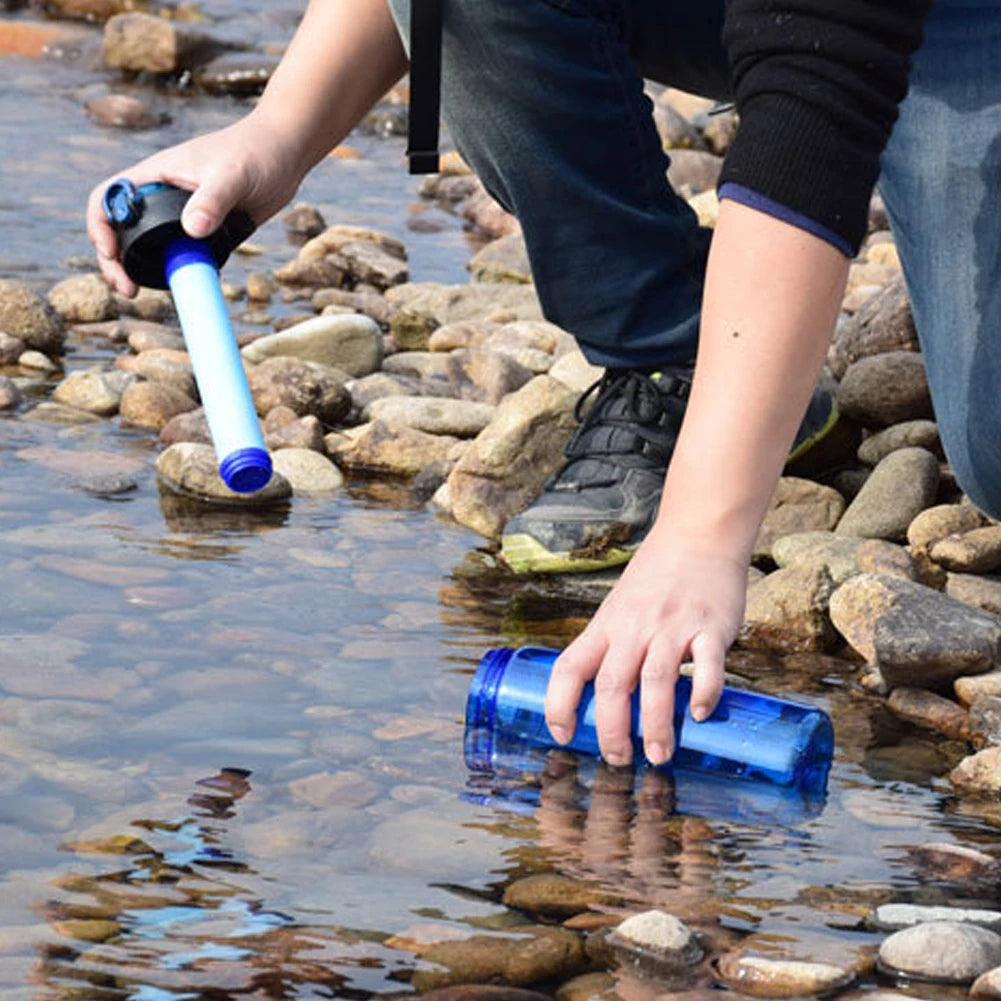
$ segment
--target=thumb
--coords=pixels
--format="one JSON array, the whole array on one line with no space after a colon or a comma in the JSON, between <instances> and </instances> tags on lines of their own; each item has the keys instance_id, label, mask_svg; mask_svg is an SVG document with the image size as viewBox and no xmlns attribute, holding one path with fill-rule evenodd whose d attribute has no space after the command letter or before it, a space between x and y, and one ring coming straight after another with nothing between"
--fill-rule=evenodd
<instances>
[{"instance_id":1,"label":"thumb","mask_svg":"<svg viewBox=\"0 0 1001 1001\"><path fill-rule=\"evenodd\" d=\"M203 238L214 232L222 223L226 216L236 205L242 193L238 175L218 175L206 178L188 201L182 214L182 226L189 236L196 238Z\"/></svg>"}]
</instances>

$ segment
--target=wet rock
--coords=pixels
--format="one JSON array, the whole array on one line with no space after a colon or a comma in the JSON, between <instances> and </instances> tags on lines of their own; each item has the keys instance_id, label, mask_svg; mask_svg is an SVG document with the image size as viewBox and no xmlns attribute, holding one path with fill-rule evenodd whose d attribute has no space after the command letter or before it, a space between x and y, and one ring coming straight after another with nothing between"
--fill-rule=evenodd
<instances>
[{"instance_id":1,"label":"wet rock","mask_svg":"<svg viewBox=\"0 0 1001 1001\"><path fill-rule=\"evenodd\" d=\"M808 565L779 569L748 589L744 622L739 635L740 644L748 648L786 653L820 651L830 648L835 636L826 613L834 586L829 573L824 566Z\"/></svg>"},{"instance_id":2,"label":"wet rock","mask_svg":"<svg viewBox=\"0 0 1001 1001\"><path fill-rule=\"evenodd\" d=\"M975 1001L996 1001L1001 998L1001 966L979 976L970 987L969 996Z\"/></svg>"},{"instance_id":3,"label":"wet rock","mask_svg":"<svg viewBox=\"0 0 1001 1001\"><path fill-rule=\"evenodd\" d=\"M616 991L617 979L609 973L599 972L582 974L567 981L557 989L554 996L557 1001L621 1001Z\"/></svg>"},{"instance_id":4,"label":"wet rock","mask_svg":"<svg viewBox=\"0 0 1001 1001\"><path fill-rule=\"evenodd\" d=\"M991 696L1001 696L1001 669L995 669L976 675L957 678L954 684L954 691L959 701L965 705L970 706L980 699Z\"/></svg>"},{"instance_id":5,"label":"wet rock","mask_svg":"<svg viewBox=\"0 0 1001 1001\"><path fill-rule=\"evenodd\" d=\"M940 688L964 676L983 673L994 666L1001 648L1001 621L922 585L892 577L862 574L848 580L835 591L830 603L830 613L834 625L855 650L879 670L891 688L901 687Z\"/></svg>"},{"instance_id":6,"label":"wet rock","mask_svg":"<svg viewBox=\"0 0 1001 1001\"><path fill-rule=\"evenodd\" d=\"M622 958L642 969L652 967L655 972L670 972L684 969L697 963L703 958L704 950L691 929L675 916L660 910L650 910L629 917L616 926L609 936L609 941Z\"/></svg>"},{"instance_id":7,"label":"wet rock","mask_svg":"<svg viewBox=\"0 0 1001 1001\"><path fill-rule=\"evenodd\" d=\"M62 321L56 312L24 282L0 279L0 329L23 342L28 348L52 355L61 354L65 338Z\"/></svg>"},{"instance_id":8,"label":"wet rock","mask_svg":"<svg viewBox=\"0 0 1001 1001\"><path fill-rule=\"evenodd\" d=\"M279 288L277 281L267 272L252 272L247 276L246 285L246 296L252 302L269 302ZM310 360L322 361L322 359L315 358Z\"/></svg>"},{"instance_id":9,"label":"wet rock","mask_svg":"<svg viewBox=\"0 0 1001 1001\"><path fill-rule=\"evenodd\" d=\"M358 315L335 315L311 319L278 333L259 338L242 349L243 356L248 362L259 363L275 357L288 357L332 367L354 377L364 376L377 370L383 361L383 347L381 333L376 323L369 317Z\"/></svg>"},{"instance_id":10,"label":"wet rock","mask_svg":"<svg viewBox=\"0 0 1001 1001\"><path fill-rule=\"evenodd\" d=\"M278 58L257 54L225 54L211 60L199 68L195 74L195 83L210 94L246 97L259 94L263 91L278 65Z\"/></svg>"},{"instance_id":11,"label":"wet rock","mask_svg":"<svg viewBox=\"0 0 1001 1001\"><path fill-rule=\"evenodd\" d=\"M200 407L192 411L179 414L169 420L160 431L159 439L165 446L183 442L207 444L211 444L211 437L204 409Z\"/></svg>"},{"instance_id":12,"label":"wet rock","mask_svg":"<svg viewBox=\"0 0 1001 1001\"><path fill-rule=\"evenodd\" d=\"M401 426L410 427L431 434L441 434L461 438L474 437L487 427L493 418L496 410L492 405L464 400L439 399L410 396L393 396L374 401L366 407L363 416L366 420L378 420L390 426Z\"/></svg>"},{"instance_id":13,"label":"wet rock","mask_svg":"<svg viewBox=\"0 0 1001 1001\"><path fill-rule=\"evenodd\" d=\"M53 927L56 932L64 937L87 942L97 943L106 941L120 934L123 930L121 925L113 920L93 918L76 918L53 922Z\"/></svg>"},{"instance_id":14,"label":"wet rock","mask_svg":"<svg viewBox=\"0 0 1001 1001\"><path fill-rule=\"evenodd\" d=\"M972 704L969 710L968 722L972 741L979 748L1001 745L1001 697L988 695L976 699Z\"/></svg>"},{"instance_id":15,"label":"wet rock","mask_svg":"<svg viewBox=\"0 0 1001 1001\"><path fill-rule=\"evenodd\" d=\"M1001 746L991 746L963 759L948 776L958 790L965 793L994 796L1001 792ZM991 965L1001 965L1000 959Z\"/></svg>"},{"instance_id":16,"label":"wet rock","mask_svg":"<svg viewBox=\"0 0 1001 1001\"><path fill-rule=\"evenodd\" d=\"M79 478L72 484L74 488L90 495L103 498L116 497L137 490L140 481L134 476L118 474L94 474Z\"/></svg>"},{"instance_id":17,"label":"wet rock","mask_svg":"<svg viewBox=\"0 0 1001 1001\"><path fill-rule=\"evenodd\" d=\"M23 341L4 332L0 331L0 366L8 366L16 364L19 358L25 352L25 346Z\"/></svg>"},{"instance_id":18,"label":"wet rock","mask_svg":"<svg viewBox=\"0 0 1001 1001\"><path fill-rule=\"evenodd\" d=\"M112 291L102 278L96 274L85 274L72 276L60 282L49 291L48 302L64 321L70 323L89 323L105 321L114 317L117 312Z\"/></svg>"},{"instance_id":19,"label":"wet rock","mask_svg":"<svg viewBox=\"0 0 1001 1001\"><path fill-rule=\"evenodd\" d=\"M17 365L21 368L45 374L53 374L60 371L60 367L51 359L46 355L38 351L32 350L27 350L20 355L17 360Z\"/></svg>"},{"instance_id":20,"label":"wet rock","mask_svg":"<svg viewBox=\"0 0 1001 1001\"><path fill-rule=\"evenodd\" d=\"M886 931L896 931L930 922L950 922L974 925L996 931L1001 930L1001 911L972 908L966 908L892 903L879 906L872 915L871 922L876 928Z\"/></svg>"},{"instance_id":21,"label":"wet rock","mask_svg":"<svg viewBox=\"0 0 1001 1001\"><path fill-rule=\"evenodd\" d=\"M400 241L379 232L359 227L336 225L329 228L303 245L295 260L277 271L276 276L282 284L321 287L341 287L347 282L363 283L381 291L406 282L408 277L407 261L405 247Z\"/></svg>"},{"instance_id":22,"label":"wet rock","mask_svg":"<svg viewBox=\"0 0 1001 1001\"><path fill-rule=\"evenodd\" d=\"M938 456L942 454L937 426L933 420L915 420L891 426L865 439L860 446L858 452L858 460L870 466L875 466L892 452L902 448L915 447L923 448Z\"/></svg>"},{"instance_id":23,"label":"wet rock","mask_svg":"<svg viewBox=\"0 0 1001 1001\"><path fill-rule=\"evenodd\" d=\"M166 484L179 493L236 506L256 507L283 502L291 495L291 487L280 474L275 474L262 490L251 494L241 494L231 491L220 478L214 449L210 446L192 443L180 443L169 446L156 460L156 471Z\"/></svg>"},{"instance_id":24,"label":"wet rock","mask_svg":"<svg viewBox=\"0 0 1001 1001\"><path fill-rule=\"evenodd\" d=\"M716 188L722 166L722 158L706 151L681 149L670 151L670 164L667 175L669 183L677 192L685 189L692 194Z\"/></svg>"},{"instance_id":25,"label":"wet rock","mask_svg":"<svg viewBox=\"0 0 1001 1001\"><path fill-rule=\"evenodd\" d=\"M441 463L450 463L456 447L462 445L457 438L430 434L408 427L391 427L380 421L374 421L341 437L328 435L326 441L328 452L341 467L353 471L386 474L403 477L413 477L427 467Z\"/></svg>"},{"instance_id":26,"label":"wet rock","mask_svg":"<svg viewBox=\"0 0 1001 1001\"><path fill-rule=\"evenodd\" d=\"M542 311L533 286L502 284L471 283L467 285L450 286L433 283L410 283L388 289L385 298L393 313L402 308L425 314L433 320L436 328L455 322L484 320L494 311L501 310L517 319L542 319Z\"/></svg>"},{"instance_id":27,"label":"wet rock","mask_svg":"<svg viewBox=\"0 0 1001 1001\"><path fill-rule=\"evenodd\" d=\"M95 124L106 127L136 130L144 130L154 128L164 123L165 116L157 112L146 102L135 96L120 94L109 94L86 101L85 109L88 116Z\"/></svg>"},{"instance_id":28,"label":"wet rock","mask_svg":"<svg viewBox=\"0 0 1001 1001\"><path fill-rule=\"evenodd\" d=\"M951 921L933 921L919 924L894 933L882 943L879 952L880 967L890 973L948 983L969 983L982 974L1001 964L1001 936L987 929Z\"/></svg>"},{"instance_id":29,"label":"wet rock","mask_svg":"<svg viewBox=\"0 0 1001 1001\"><path fill-rule=\"evenodd\" d=\"M199 406L190 396L168 384L144 381L134 383L127 387L121 398L119 409L122 420L131 425L159 431L175 416L195 410Z\"/></svg>"},{"instance_id":30,"label":"wet rock","mask_svg":"<svg viewBox=\"0 0 1001 1001\"><path fill-rule=\"evenodd\" d=\"M1001 570L1001 526L992 525L971 530L961 535L950 536L935 543L930 550L931 558L949 571L974 574L985 573Z\"/></svg>"},{"instance_id":31,"label":"wet rock","mask_svg":"<svg viewBox=\"0 0 1001 1001\"><path fill-rule=\"evenodd\" d=\"M903 350L860 359L847 369L837 390L837 402L842 413L867 427L884 427L932 416L932 406L923 360L920 355Z\"/></svg>"},{"instance_id":32,"label":"wet rock","mask_svg":"<svg viewBox=\"0 0 1001 1001\"><path fill-rule=\"evenodd\" d=\"M562 461L562 450L576 426L572 411L577 394L549 376L538 376L498 405L490 423L478 436L452 472L447 482L452 514L457 521L489 537L496 536L509 518L529 504L538 494L547 478Z\"/></svg>"},{"instance_id":33,"label":"wet rock","mask_svg":"<svg viewBox=\"0 0 1001 1001\"><path fill-rule=\"evenodd\" d=\"M118 412L124 391L135 378L130 375L93 370L72 373L54 389L53 398L55 402L100 416L111 416Z\"/></svg>"},{"instance_id":34,"label":"wet rock","mask_svg":"<svg viewBox=\"0 0 1001 1001\"><path fill-rule=\"evenodd\" d=\"M845 324L839 328L828 357L834 376L841 379L851 364L863 358L895 351L918 351L918 342L904 280L898 277L891 281L882 292L874 296Z\"/></svg>"},{"instance_id":35,"label":"wet rock","mask_svg":"<svg viewBox=\"0 0 1001 1001\"><path fill-rule=\"evenodd\" d=\"M531 268L523 235L519 233L512 233L486 245L472 257L468 265L473 280L481 282L514 283L530 284L532 280Z\"/></svg>"},{"instance_id":36,"label":"wet rock","mask_svg":"<svg viewBox=\"0 0 1001 1001\"><path fill-rule=\"evenodd\" d=\"M621 900L598 886L554 873L545 873L517 879L504 890L503 902L506 906L545 917L566 918L588 910L595 906L620 904Z\"/></svg>"},{"instance_id":37,"label":"wet rock","mask_svg":"<svg viewBox=\"0 0 1001 1001\"><path fill-rule=\"evenodd\" d=\"M21 393L14 381L8 377L4 376L0 376L0 411L10 410L18 406L22 399Z\"/></svg>"},{"instance_id":38,"label":"wet rock","mask_svg":"<svg viewBox=\"0 0 1001 1001\"><path fill-rule=\"evenodd\" d=\"M329 493L338 489L343 485L343 475L331 461L316 451L305 448L288 447L274 452L272 458L274 469L289 482L294 495L308 495Z\"/></svg>"},{"instance_id":39,"label":"wet rock","mask_svg":"<svg viewBox=\"0 0 1001 1001\"><path fill-rule=\"evenodd\" d=\"M298 202L282 216L282 221L289 232L299 236L304 236L310 238L320 235L327 227L324 217L316 207L308 203Z\"/></svg>"},{"instance_id":40,"label":"wet rock","mask_svg":"<svg viewBox=\"0 0 1001 1001\"><path fill-rule=\"evenodd\" d=\"M904 539L911 522L934 501L939 481L939 467L937 459L928 451L918 448L906 448L893 452L880 462L837 524L836 532L842 535L893 540Z\"/></svg>"},{"instance_id":41,"label":"wet rock","mask_svg":"<svg viewBox=\"0 0 1001 1001\"><path fill-rule=\"evenodd\" d=\"M300 418L291 409L284 407L277 407L269 412L263 423L266 445L272 451L289 448L308 449L321 454L325 452L322 426L317 418L310 415Z\"/></svg>"},{"instance_id":42,"label":"wet rock","mask_svg":"<svg viewBox=\"0 0 1001 1001\"><path fill-rule=\"evenodd\" d=\"M807 480L784 476L777 485L754 546L753 558L771 557L775 541L785 536L807 532L832 530L837 525L845 510L845 502L839 493L831 488Z\"/></svg>"},{"instance_id":43,"label":"wet rock","mask_svg":"<svg viewBox=\"0 0 1001 1001\"><path fill-rule=\"evenodd\" d=\"M372 781L359 773L345 771L336 773L318 772L290 782L289 789L294 797L318 809L337 807L359 809L374 800L378 794L378 786Z\"/></svg>"},{"instance_id":44,"label":"wet rock","mask_svg":"<svg viewBox=\"0 0 1001 1001\"><path fill-rule=\"evenodd\" d=\"M555 361L549 371L550 376L578 393L583 393L593 384L602 378L605 370L597 366L591 365L581 351L576 349L563 355Z\"/></svg>"},{"instance_id":45,"label":"wet rock","mask_svg":"<svg viewBox=\"0 0 1001 1001\"><path fill-rule=\"evenodd\" d=\"M924 873L934 879L954 881L977 880L996 881L1001 871L998 860L985 852L963 845L941 842L932 842L908 848L908 853L916 862Z\"/></svg>"},{"instance_id":46,"label":"wet rock","mask_svg":"<svg viewBox=\"0 0 1001 1001\"><path fill-rule=\"evenodd\" d=\"M422 1001L551 1001L550 996L529 990L498 985L478 984L465 984L431 990L422 995Z\"/></svg>"},{"instance_id":47,"label":"wet rock","mask_svg":"<svg viewBox=\"0 0 1001 1001\"><path fill-rule=\"evenodd\" d=\"M984 526L985 519L973 506L959 504L943 504L928 508L914 518L907 530L907 539L911 546L917 549L929 550L938 542L952 535L965 533Z\"/></svg>"},{"instance_id":48,"label":"wet rock","mask_svg":"<svg viewBox=\"0 0 1001 1001\"><path fill-rule=\"evenodd\" d=\"M887 702L888 708L898 716L910 722L938 731L951 739L965 741L970 739L970 724L967 712L953 701L923 689L900 687L893 690Z\"/></svg>"},{"instance_id":49,"label":"wet rock","mask_svg":"<svg viewBox=\"0 0 1001 1001\"><path fill-rule=\"evenodd\" d=\"M727 953L718 960L719 975L728 986L744 994L767 998L791 998L832 992L848 985L855 979L853 972L832 964L767 958L738 952Z\"/></svg>"},{"instance_id":50,"label":"wet rock","mask_svg":"<svg viewBox=\"0 0 1001 1001\"><path fill-rule=\"evenodd\" d=\"M155 74L174 74L183 70L192 69L206 62L223 47L207 35L179 22L141 13L116 14L104 25L103 58L106 67L135 72L147 72Z\"/></svg>"},{"instance_id":51,"label":"wet rock","mask_svg":"<svg viewBox=\"0 0 1001 1001\"><path fill-rule=\"evenodd\" d=\"M453 350L448 357L448 378L455 386L460 398L495 405L530 381L534 373L509 355L482 348Z\"/></svg>"},{"instance_id":52,"label":"wet rock","mask_svg":"<svg viewBox=\"0 0 1001 1001\"><path fill-rule=\"evenodd\" d=\"M326 365L290 357L281 356L268 359L248 371L248 380L258 413L264 415L278 406L286 406L300 416L312 415L328 426L334 426L348 414L351 404L350 396L344 387L343 374Z\"/></svg>"}]
</instances>

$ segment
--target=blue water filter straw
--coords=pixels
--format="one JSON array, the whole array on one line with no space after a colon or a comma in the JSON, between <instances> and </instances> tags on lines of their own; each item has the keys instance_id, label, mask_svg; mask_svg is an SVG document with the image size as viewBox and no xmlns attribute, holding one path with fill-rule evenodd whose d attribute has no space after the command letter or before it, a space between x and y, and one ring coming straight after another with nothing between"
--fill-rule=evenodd
<instances>
[{"instance_id":1,"label":"blue water filter straw","mask_svg":"<svg viewBox=\"0 0 1001 1001\"><path fill-rule=\"evenodd\" d=\"M677 681L674 718L676 749L672 759L673 767L726 778L758 782L795 790L810 796L824 796L832 759L834 738L831 720L822 710L747 690L725 687L715 710L707 720L696 722L688 711L692 682L683 676ZM556 748L544 718L544 701L551 671L559 651L536 647L492 649L485 654L474 677L467 700L465 750L467 766L474 771L491 771L510 766L513 740L535 747ZM587 685L579 703L575 735L566 748L590 756L600 755L595 722L594 684ZM632 736L636 760L644 761L638 689L632 697Z\"/></svg>"},{"instance_id":2,"label":"blue water filter straw","mask_svg":"<svg viewBox=\"0 0 1001 1001\"><path fill-rule=\"evenodd\" d=\"M262 489L272 477L272 464L264 441L220 283L219 270L231 252L254 228L247 216L234 212L209 239L192 239L185 234L179 219L190 193L162 183L137 186L121 178L107 188L104 198L105 213L119 234L123 267L139 286L170 288L219 463L219 475L232 491L245 494Z\"/></svg>"}]
</instances>

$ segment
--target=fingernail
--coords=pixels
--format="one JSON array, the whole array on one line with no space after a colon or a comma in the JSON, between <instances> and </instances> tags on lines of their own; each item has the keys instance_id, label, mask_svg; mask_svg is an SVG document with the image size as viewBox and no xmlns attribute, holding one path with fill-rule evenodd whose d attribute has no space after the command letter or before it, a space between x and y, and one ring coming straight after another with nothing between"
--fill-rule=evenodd
<instances>
[{"instance_id":1,"label":"fingernail","mask_svg":"<svg viewBox=\"0 0 1001 1001\"><path fill-rule=\"evenodd\" d=\"M212 219L203 210L195 209L186 215L184 221L185 227L192 235L201 236L208 234L212 228Z\"/></svg>"},{"instance_id":2,"label":"fingernail","mask_svg":"<svg viewBox=\"0 0 1001 1001\"><path fill-rule=\"evenodd\" d=\"M646 748L646 755L651 764L658 765L664 763L667 755L665 746L657 743L651 743Z\"/></svg>"},{"instance_id":3,"label":"fingernail","mask_svg":"<svg viewBox=\"0 0 1001 1001\"><path fill-rule=\"evenodd\" d=\"M622 767L630 763L630 757L627 753L619 752L611 752L605 755L606 762L614 767Z\"/></svg>"},{"instance_id":4,"label":"fingernail","mask_svg":"<svg viewBox=\"0 0 1001 1001\"><path fill-rule=\"evenodd\" d=\"M561 744L565 744L569 742L571 738L571 735L565 727L557 725L550 725L549 728L552 736L557 743Z\"/></svg>"},{"instance_id":5,"label":"fingernail","mask_svg":"<svg viewBox=\"0 0 1001 1001\"><path fill-rule=\"evenodd\" d=\"M697 722L703 722L710 714L708 707L701 705L693 705L690 710L692 718Z\"/></svg>"}]
</instances>

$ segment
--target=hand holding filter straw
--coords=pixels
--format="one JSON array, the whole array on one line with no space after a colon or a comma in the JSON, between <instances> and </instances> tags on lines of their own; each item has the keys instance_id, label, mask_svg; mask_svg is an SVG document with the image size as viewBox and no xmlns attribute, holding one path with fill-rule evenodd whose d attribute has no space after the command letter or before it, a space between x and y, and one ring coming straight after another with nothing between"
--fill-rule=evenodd
<instances>
[{"instance_id":1,"label":"hand holding filter straw","mask_svg":"<svg viewBox=\"0 0 1001 1001\"><path fill-rule=\"evenodd\" d=\"M179 222L190 192L160 182L137 187L124 178L110 184L104 195L104 211L119 235L123 267L136 285L171 290L218 460L220 476L232 491L249 494L263 488L272 476L272 465L263 438L217 273L232 251L255 229L246 213L232 212L214 234L203 240L188 238Z\"/></svg>"}]
</instances>

